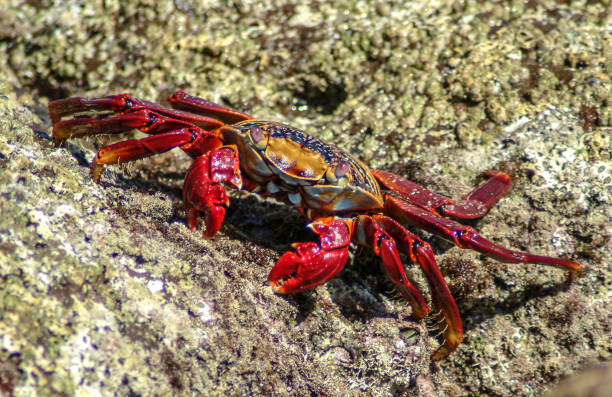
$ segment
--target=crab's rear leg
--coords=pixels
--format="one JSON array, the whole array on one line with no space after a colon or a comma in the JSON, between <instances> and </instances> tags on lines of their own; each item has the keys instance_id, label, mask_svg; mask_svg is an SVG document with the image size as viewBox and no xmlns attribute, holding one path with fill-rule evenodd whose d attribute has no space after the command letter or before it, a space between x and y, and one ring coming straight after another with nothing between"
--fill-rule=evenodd
<instances>
[{"instance_id":1,"label":"crab's rear leg","mask_svg":"<svg viewBox=\"0 0 612 397\"><path fill-rule=\"evenodd\" d=\"M418 318L424 318L427 314L429 309L423 297L406 276L404 267L399 256L395 240L373 217L366 215L357 216L354 233L356 241L365 246L372 248L376 254L380 256L383 261L383 268L387 276L404 298L409 301L413 309L414 316Z\"/></svg>"},{"instance_id":2,"label":"crab's rear leg","mask_svg":"<svg viewBox=\"0 0 612 397\"><path fill-rule=\"evenodd\" d=\"M450 219L444 218L416 206L402 199L386 196L385 211L395 219L408 224L425 229L454 243L461 248L469 248L506 263L534 263L557 267L568 271L577 272L582 269L578 263L564 259L530 254L523 252L508 249L492 242L478 234L472 227L464 225Z\"/></svg>"},{"instance_id":3,"label":"crab's rear leg","mask_svg":"<svg viewBox=\"0 0 612 397\"><path fill-rule=\"evenodd\" d=\"M99 98L89 98L75 97L57 100L50 103L48 107L54 126L54 141L59 142L72 137L118 133L132 129L137 128L144 132L152 134L193 125L205 130L211 130L226 124L222 121L215 118L174 109L166 108L158 104L135 98L128 94L120 94ZM118 116L102 118L104 115L95 118L82 116L102 112L113 112ZM61 121L65 116L74 116L74 118Z\"/></svg>"},{"instance_id":4,"label":"crab's rear leg","mask_svg":"<svg viewBox=\"0 0 612 397\"><path fill-rule=\"evenodd\" d=\"M373 170L372 172L380 183L403 198L420 207L435 213L462 219L474 219L482 217L494 205L510 186L510 177L504 173L492 171L485 172L490 178L474 189L460 200L453 200L428 190L423 187L400 176L387 171Z\"/></svg>"},{"instance_id":5,"label":"crab's rear leg","mask_svg":"<svg viewBox=\"0 0 612 397\"><path fill-rule=\"evenodd\" d=\"M452 352L463 339L463 331L459 312L454 299L449 290L435 259L434 254L429 244L408 231L396 221L384 215L374 215L373 217L377 224L387 232L395 242L399 250L408 256L412 262L418 263L423 271L430 289L434 310L443 316L443 320L439 326L442 330L444 341L432 356L432 360L440 360Z\"/></svg>"},{"instance_id":6,"label":"crab's rear leg","mask_svg":"<svg viewBox=\"0 0 612 397\"><path fill-rule=\"evenodd\" d=\"M172 94L169 98L170 103L173 108L183 110L193 114L197 114L206 117L211 117L228 124L232 124L253 118L249 115L215 103L205 99L187 94L183 91L179 90Z\"/></svg>"}]
</instances>

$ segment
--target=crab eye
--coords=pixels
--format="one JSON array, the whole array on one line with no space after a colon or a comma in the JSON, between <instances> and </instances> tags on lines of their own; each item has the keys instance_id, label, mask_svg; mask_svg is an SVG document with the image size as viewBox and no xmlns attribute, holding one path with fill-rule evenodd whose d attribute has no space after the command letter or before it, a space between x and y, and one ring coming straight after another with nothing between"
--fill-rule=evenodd
<instances>
[{"instance_id":1,"label":"crab eye","mask_svg":"<svg viewBox=\"0 0 612 397\"><path fill-rule=\"evenodd\" d=\"M263 135L262 132L261 128L257 127L255 127L250 130L250 135L254 143L259 143L261 140Z\"/></svg>"},{"instance_id":2,"label":"crab eye","mask_svg":"<svg viewBox=\"0 0 612 397\"><path fill-rule=\"evenodd\" d=\"M349 169L349 163L345 161L341 161L338 165L335 170L334 174L336 178L340 178L346 175Z\"/></svg>"},{"instance_id":3,"label":"crab eye","mask_svg":"<svg viewBox=\"0 0 612 397\"><path fill-rule=\"evenodd\" d=\"M325 176L328 182L336 185L343 186L348 183L348 177L345 177L350 169L350 163L344 160L339 162L335 168L330 167L326 172Z\"/></svg>"}]
</instances>

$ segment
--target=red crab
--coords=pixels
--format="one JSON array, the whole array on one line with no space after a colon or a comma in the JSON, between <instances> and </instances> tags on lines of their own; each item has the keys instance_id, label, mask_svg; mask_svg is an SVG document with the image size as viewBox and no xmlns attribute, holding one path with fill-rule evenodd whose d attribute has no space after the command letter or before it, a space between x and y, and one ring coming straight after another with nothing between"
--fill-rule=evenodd
<instances>
[{"instance_id":1,"label":"red crab","mask_svg":"<svg viewBox=\"0 0 612 397\"><path fill-rule=\"evenodd\" d=\"M103 165L128 162L180 147L194 159L186 177L183 194L187 223L193 230L197 227L200 214L204 214L204 237L212 237L220 228L228 201L225 185L272 197L295 206L311 221L308 227L319 236L320 242L297 243L279 259L269 274L268 280L279 293L299 292L322 283L338 274L347 263L350 240L372 248L382 259L384 271L397 289L411 303L415 317L424 318L430 310L423 297L406 276L399 252L421 266L430 288L433 307L443 315L443 342L433 355L434 361L446 357L463 339L462 325L456 304L440 272L430 245L404 228L402 224L424 228L464 248L472 249L503 262L514 263L535 263L558 267L573 272L580 271L580 265L573 261L529 254L504 248L482 237L474 229L447 218L470 219L481 218L509 187L510 179L505 173L488 171L490 178L460 200L453 201L389 172L370 169L347 152L286 124L255 119L248 115L179 91L170 96L171 108L134 98L127 94L115 95L95 99L69 98L51 102L48 107L54 124L53 138L57 142L76 137L104 134L118 134L135 128L152 136L140 139L123 141L101 148L92 161L91 174L96 181L100 181ZM94 117L84 114L104 112ZM381 193L381 186L388 190ZM62 121L65 116L74 117Z\"/></svg>"}]
</instances>

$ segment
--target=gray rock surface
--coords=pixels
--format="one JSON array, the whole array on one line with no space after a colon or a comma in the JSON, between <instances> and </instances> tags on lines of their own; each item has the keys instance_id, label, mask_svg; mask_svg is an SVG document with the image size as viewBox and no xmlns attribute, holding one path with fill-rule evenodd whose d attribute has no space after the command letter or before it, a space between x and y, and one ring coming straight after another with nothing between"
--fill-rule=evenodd
<instances>
[{"instance_id":1,"label":"gray rock surface","mask_svg":"<svg viewBox=\"0 0 612 397\"><path fill-rule=\"evenodd\" d=\"M612 360L612 229L611 90L612 61L609 5L599 1L572 2L538 1L496 3L440 1L435 2L337 1L332 3L152 1L0 2L0 78L0 390L7 395L346 395L507 396L540 395L563 378L593 364ZM462 316L467 340L447 359L431 365L428 357L438 344L423 322L412 321L408 304L394 297L373 253L357 247L342 275L309 293L277 296L265 282L270 267L292 242L312 239L297 211L254 195L235 194L225 223L216 239L206 240L186 227L181 204L182 179L190 161L182 152L172 152L123 167L109 167L100 185L88 177L88 164L99 147L117 140L112 136L70 141L56 149L51 141L47 102L66 96L97 96L126 91L157 102L179 88L261 117L287 122L348 149L370 166L389 169L441 193L459 198L477 184L483 171L496 168L513 176L513 188L475 227L492 240L513 248L574 259L586 268L570 285L561 271L532 265L506 265L436 240L431 241ZM421 273L409 264L410 276L426 291Z\"/></svg>"}]
</instances>

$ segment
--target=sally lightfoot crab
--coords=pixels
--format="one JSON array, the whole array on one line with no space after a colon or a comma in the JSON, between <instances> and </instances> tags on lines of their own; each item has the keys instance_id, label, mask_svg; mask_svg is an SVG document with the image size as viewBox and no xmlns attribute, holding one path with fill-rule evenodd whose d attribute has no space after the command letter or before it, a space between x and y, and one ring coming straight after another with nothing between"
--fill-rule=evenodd
<instances>
[{"instance_id":1,"label":"sally lightfoot crab","mask_svg":"<svg viewBox=\"0 0 612 397\"><path fill-rule=\"evenodd\" d=\"M347 152L286 124L252 118L248 115L179 91L170 96L171 109L124 94L92 99L74 97L49 103L49 111L54 124L53 137L57 144L71 138L104 134L117 134L136 128L150 136L140 139L123 141L101 148L91 163L91 176L100 181L104 165L122 163L140 159L179 147L194 159L182 189L188 227L196 229L203 213L204 237L213 237L221 226L229 200L225 190L227 186L269 196L296 207L310 222L308 227L319 236L319 242L297 243L276 262L267 279L279 293L294 293L316 286L337 275L346 264L351 240L370 248L382 259L384 271L396 288L410 303L417 318L423 318L430 312L426 301L406 276L399 252L421 267L430 288L433 308L442 315L442 343L431 358L438 361L452 352L463 339L462 325L456 304L439 269L430 245L406 229L403 224L426 229L464 248L470 248L505 263L534 263L552 266L577 273L581 266L573 261L515 251L500 246L479 235L472 227L463 225L452 219L474 219L482 217L510 186L510 179L505 173L488 171L489 178L459 201L446 198L390 172L370 169Z\"/></svg>"}]
</instances>

